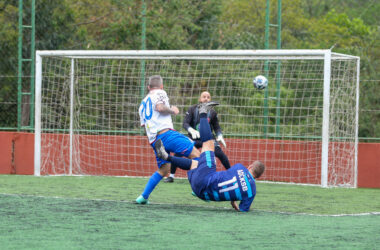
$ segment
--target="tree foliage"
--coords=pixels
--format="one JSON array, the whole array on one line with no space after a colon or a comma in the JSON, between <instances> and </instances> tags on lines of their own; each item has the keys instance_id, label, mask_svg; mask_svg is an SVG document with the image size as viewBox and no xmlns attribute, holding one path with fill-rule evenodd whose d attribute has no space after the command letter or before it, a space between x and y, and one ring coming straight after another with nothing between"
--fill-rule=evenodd
<instances>
[{"instance_id":1,"label":"tree foliage","mask_svg":"<svg viewBox=\"0 0 380 250\"><path fill-rule=\"evenodd\" d=\"M136 50L142 48L142 23L145 16L146 24L146 49L263 49L265 45L265 8L266 0L186 0L158 1L148 0L143 1L125 0L64 0L60 1L48 0L38 0L36 4L36 49L96 49L119 50ZM361 112L360 129L360 136L380 137L379 110L380 91L378 91L380 75L380 38L379 21L380 1L366 0L282 0L282 18L281 41L283 49L325 49L332 48L336 52L352 54L361 57L361 79L366 81L361 82L361 109L372 112ZM0 54L2 58L0 62L0 127L16 126L17 86L18 0L0 0ZM277 1L270 0L270 24L277 24ZM30 21L30 0L24 0L24 14L23 19L26 24ZM277 33L275 27L270 27L270 48L276 48ZM26 31L23 43L23 53L27 57L30 47L30 37ZM142 9L144 1L146 5L146 15L142 16ZM27 69L23 73L29 77ZM23 85L23 89L29 89Z\"/></svg>"}]
</instances>

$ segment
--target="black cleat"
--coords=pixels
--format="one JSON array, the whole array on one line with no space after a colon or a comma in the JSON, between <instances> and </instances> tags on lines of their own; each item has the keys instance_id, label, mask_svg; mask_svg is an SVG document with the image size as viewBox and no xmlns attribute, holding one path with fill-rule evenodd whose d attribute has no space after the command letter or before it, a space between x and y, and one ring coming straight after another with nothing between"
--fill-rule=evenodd
<instances>
[{"instance_id":1,"label":"black cleat","mask_svg":"<svg viewBox=\"0 0 380 250\"><path fill-rule=\"evenodd\" d=\"M208 111L210 111L214 107L218 105L219 105L219 103L211 101L210 102L204 103L200 103L198 106L199 111L200 115L202 113L208 113Z\"/></svg>"},{"instance_id":2,"label":"black cleat","mask_svg":"<svg viewBox=\"0 0 380 250\"><path fill-rule=\"evenodd\" d=\"M167 160L168 156L168 153L167 153L161 140L162 139L160 139L156 141L155 146L156 152L158 157L164 160Z\"/></svg>"},{"instance_id":3,"label":"black cleat","mask_svg":"<svg viewBox=\"0 0 380 250\"><path fill-rule=\"evenodd\" d=\"M173 183L174 182L174 178L169 176L170 177L168 177L163 181L166 183Z\"/></svg>"}]
</instances>

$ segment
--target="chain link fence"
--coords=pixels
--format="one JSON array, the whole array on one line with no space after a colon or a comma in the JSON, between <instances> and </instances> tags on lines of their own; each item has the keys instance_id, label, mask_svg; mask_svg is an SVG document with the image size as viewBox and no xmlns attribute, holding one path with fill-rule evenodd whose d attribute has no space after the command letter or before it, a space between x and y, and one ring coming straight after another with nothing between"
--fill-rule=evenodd
<instances>
[{"instance_id":1,"label":"chain link fence","mask_svg":"<svg viewBox=\"0 0 380 250\"><path fill-rule=\"evenodd\" d=\"M17 76L0 76L0 130L16 130L17 128ZM5 84L5 82L10 83L15 83L13 84Z\"/></svg>"}]
</instances>

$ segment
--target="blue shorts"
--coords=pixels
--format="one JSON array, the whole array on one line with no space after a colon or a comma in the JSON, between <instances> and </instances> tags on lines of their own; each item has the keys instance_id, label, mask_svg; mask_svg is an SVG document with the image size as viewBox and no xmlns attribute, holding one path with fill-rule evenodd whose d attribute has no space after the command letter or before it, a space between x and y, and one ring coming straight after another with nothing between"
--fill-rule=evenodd
<instances>
[{"instance_id":1,"label":"blue shorts","mask_svg":"<svg viewBox=\"0 0 380 250\"><path fill-rule=\"evenodd\" d=\"M192 189L197 196L201 198L204 191L203 190L207 187L208 183L208 179L209 175L215 172L216 172L216 164L214 151L204 151L200 156L198 163L198 167L195 169L189 170L187 173L189 182L190 182Z\"/></svg>"},{"instance_id":2,"label":"blue shorts","mask_svg":"<svg viewBox=\"0 0 380 250\"><path fill-rule=\"evenodd\" d=\"M168 131L164 133L157 136L156 139L151 145L155 153L158 167L160 168L163 164L168 163L168 161L166 161L157 157L157 154L155 148L155 144L158 139L161 139L163 144L165 148L168 153L172 152L179 156L183 156L188 157L191 153L193 149L194 145L194 143L192 140L175 130L168 130Z\"/></svg>"}]
</instances>

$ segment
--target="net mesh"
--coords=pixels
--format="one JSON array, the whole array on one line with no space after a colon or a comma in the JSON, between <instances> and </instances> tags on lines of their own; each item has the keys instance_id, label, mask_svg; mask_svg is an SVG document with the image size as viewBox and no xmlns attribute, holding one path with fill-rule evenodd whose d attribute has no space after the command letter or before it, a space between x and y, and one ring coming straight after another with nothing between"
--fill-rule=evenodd
<instances>
[{"instance_id":1,"label":"net mesh","mask_svg":"<svg viewBox=\"0 0 380 250\"><path fill-rule=\"evenodd\" d=\"M43 61L42 71L41 112L41 174L119 175L124 176L150 176L157 168L153 151L139 123L138 108L143 97L147 94L146 83L149 76L159 74L163 77L165 89L170 99L170 103L179 107L181 113L173 118L175 130L186 133L182 126L184 114L190 106L198 102L201 91L210 91L212 99L222 104L215 109L228 147L223 149L232 164L241 163L247 166L256 159L263 161L267 168L262 180L314 184L321 184L321 165L324 63L322 59L298 58L287 59L249 58L198 59L170 58L151 59L105 58L75 58L74 63L74 84L73 114L70 113L71 58L62 57L45 57ZM328 182L330 186L345 185L354 186L355 170L356 60L332 60L330 95L330 129ZM268 87L261 91L254 88L252 81L254 77L261 74L266 75L269 81ZM70 168L70 114L73 121L72 165ZM185 177L186 173L178 169L177 176ZM224 169L218 160L218 170Z\"/></svg>"}]
</instances>

